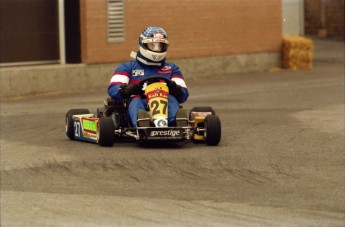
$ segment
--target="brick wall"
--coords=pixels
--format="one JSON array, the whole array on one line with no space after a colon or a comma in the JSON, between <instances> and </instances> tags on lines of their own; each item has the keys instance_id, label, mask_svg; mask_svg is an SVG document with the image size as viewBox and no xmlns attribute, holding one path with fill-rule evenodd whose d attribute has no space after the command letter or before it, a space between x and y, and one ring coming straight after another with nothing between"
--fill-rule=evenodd
<instances>
[{"instance_id":1,"label":"brick wall","mask_svg":"<svg viewBox=\"0 0 345 227\"><path fill-rule=\"evenodd\" d=\"M306 35L317 35L331 37L344 37L345 32L344 21L344 0L305 0L305 31ZM321 30L324 29L324 32ZM324 21L322 24L322 20ZM323 15L322 10L324 13Z\"/></svg>"},{"instance_id":2,"label":"brick wall","mask_svg":"<svg viewBox=\"0 0 345 227\"><path fill-rule=\"evenodd\" d=\"M107 21L106 0L81 0L81 16L82 62L87 63L95 63L118 62L129 60L129 52L138 50L138 38L143 28L152 25L162 26L167 32L171 43L168 53L168 58L173 59L206 56L215 56L258 53L280 52L282 39L281 1L273 0L191 0L125 0L125 41L118 43L108 43L106 25Z\"/></svg>"}]
</instances>

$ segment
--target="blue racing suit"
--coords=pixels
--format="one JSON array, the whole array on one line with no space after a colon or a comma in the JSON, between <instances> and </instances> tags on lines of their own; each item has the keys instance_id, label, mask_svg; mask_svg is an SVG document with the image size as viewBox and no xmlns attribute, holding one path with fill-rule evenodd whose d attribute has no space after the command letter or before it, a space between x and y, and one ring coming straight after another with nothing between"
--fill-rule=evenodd
<instances>
[{"instance_id":1,"label":"blue racing suit","mask_svg":"<svg viewBox=\"0 0 345 227\"><path fill-rule=\"evenodd\" d=\"M187 87L182 74L178 67L174 64L163 61L160 65L147 65L141 62L137 59L134 61L126 62L118 66L115 70L111 79L110 84L107 91L110 97L117 100L122 100L123 98L120 92L120 86L124 84L134 84L138 83L144 79L148 77L156 76L160 76L164 77L173 81L182 88L182 92L181 97L175 97L169 94L168 101L168 122L170 123L175 120L175 116L179 108L179 103L182 103L186 101L189 95ZM147 99L138 95L136 96L132 96L128 108L128 114L130 121L131 126L136 127L137 123L137 117L139 110L146 110L147 103Z\"/></svg>"}]
</instances>

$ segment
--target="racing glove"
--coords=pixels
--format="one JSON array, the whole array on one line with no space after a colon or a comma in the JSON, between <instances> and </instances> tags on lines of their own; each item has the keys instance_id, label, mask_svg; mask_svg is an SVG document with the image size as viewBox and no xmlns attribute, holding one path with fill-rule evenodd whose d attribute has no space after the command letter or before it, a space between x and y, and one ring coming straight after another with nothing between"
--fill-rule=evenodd
<instances>
[{"instance_id":1,"label":"racing glove","mask_svg":"<svg viewBox=\"0 0 345 227\"><path fill-rule=\"evenodd\" d=\"M170 81L167 85L169 89L169 94L173 95L177 100L181 100L180 99L183 94L182 88L181 86L176 84L174 81Z\"/></svg>"},{"instance_id":2,"label":"racing glove","mask_svg":"<svg viewBox=\"0 0 345 227\"><path fill-rule=\"evenodd\" d=\"M128 98L132 95L141 95L143 94L142 87L140 84L124 84L120 86L120 93L123 98Z\"/></svg>"}]
</instances>

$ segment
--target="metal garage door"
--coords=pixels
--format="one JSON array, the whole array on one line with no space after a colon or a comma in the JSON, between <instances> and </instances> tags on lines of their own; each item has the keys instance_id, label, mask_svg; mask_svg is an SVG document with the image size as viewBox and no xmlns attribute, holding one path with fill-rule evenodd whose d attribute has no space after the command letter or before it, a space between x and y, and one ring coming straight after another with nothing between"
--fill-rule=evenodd
<instances>
[{"instance_id":1,"label":"metal garage door","mask_svg":"<svg viewBox=\"0 0 345 227\"><path fill-rule=\"evenodd\" d=\"M0 39L1 43L0 58L0 62L1 66L21 64L46 63L59 62L59 44L58 21L58 0L0 0L0 12L1 16L0 25Z\"/></svg>"},{"instance_id":2,"label":"metal garage door","mask_svg":"<svg viewBox=\"0 0 345 227\"><path fill-rule=\"evenodd\" d=\"M282 6L283 34L286 35L304 35L304 0L283 0L282 2Z\"/></svg>"}]
</instances>

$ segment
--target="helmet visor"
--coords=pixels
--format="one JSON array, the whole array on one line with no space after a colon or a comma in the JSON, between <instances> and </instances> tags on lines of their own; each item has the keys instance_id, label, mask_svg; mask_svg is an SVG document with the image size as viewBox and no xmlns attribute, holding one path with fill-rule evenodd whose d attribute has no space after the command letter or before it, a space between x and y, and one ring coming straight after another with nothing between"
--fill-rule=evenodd
<instances>
[{"instance_id":1,"label":"helmet visor","mask_svg":"<svg viewBox=\"0 0 345 227\"><path fill-rule=\"evenodd\" d=\"M146 49L156 52L163 52L167 51L168 45L166 43L156 42L149 42L151 43L146 43L145 46Z\"/></svg>"}]
</instances>

